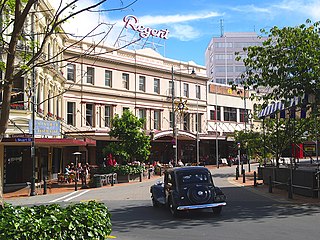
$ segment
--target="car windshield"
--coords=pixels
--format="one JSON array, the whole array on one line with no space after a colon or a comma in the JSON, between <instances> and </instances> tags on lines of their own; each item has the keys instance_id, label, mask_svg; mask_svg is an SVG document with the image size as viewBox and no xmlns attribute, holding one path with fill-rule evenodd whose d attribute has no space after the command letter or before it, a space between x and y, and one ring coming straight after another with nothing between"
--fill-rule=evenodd
<instances>
[{"instance_id":1,"label":"car windshield","mask_svg":"<svg viewBox=\"0 0 320 240\"><path fill-rule=\"evenodd\" d=\"M198 172L196 173L181 173L178 175L179 183L181 184L185 184L202 183L210 183L210 177L208 173L202 172Z\"/></svg>"}]
</instances>

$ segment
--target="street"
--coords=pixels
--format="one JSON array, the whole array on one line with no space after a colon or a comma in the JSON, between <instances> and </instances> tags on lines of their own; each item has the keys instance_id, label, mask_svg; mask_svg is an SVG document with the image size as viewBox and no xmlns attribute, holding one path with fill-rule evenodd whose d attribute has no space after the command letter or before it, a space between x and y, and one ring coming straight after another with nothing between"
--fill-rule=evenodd
<instances>
[{"instance_id":1,"label":"street","mask_svg":"<svg viewBox=\"0 0 320 240\"><path fill-rule=\"evenodd\" d=\"M252 188L235 186L230 180L235 171L235 166L216 169L212 170L215 184L221 188L227 197L227 205L223 210L221 216L214 216L211 210L204 210L192 212L185 214L180 218L173 218L167 208L153 208L151 203L149 189L152 184L160 178L148 181L122 185L117 185L113 187L83 190L76 192L53 195L37 196L6 201L15 204L24 205L58 203L63 204L82 201L95 200L104 202L109 209L112 215L113 230L111 235L123 240L146 239L178 239L182 237L186 240L203 239L244 239L248 240L265 239L287 240L298 239L311 240L319 238L320 210L319 206L303 204L298 205L271 195L261 194Z\"/></svg>"}]
</instances>

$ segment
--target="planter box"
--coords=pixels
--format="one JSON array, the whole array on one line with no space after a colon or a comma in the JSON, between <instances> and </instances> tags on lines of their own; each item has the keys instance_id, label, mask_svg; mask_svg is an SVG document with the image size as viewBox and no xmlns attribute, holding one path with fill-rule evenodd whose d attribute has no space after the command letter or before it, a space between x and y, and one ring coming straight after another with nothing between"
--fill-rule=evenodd
<instances>
[{"instance_id":1,"label":"planter box","mask_svg":"<svg viewBox=\"0 0 320 240\"><path fill-rule=\"evenodd\" d=\"M140 181L141 178L142 180L142 173L140 174L135 174L121 175L117 175L118 184L119 183L127 183L131 181Z\"/></svg>"}]
</instances>

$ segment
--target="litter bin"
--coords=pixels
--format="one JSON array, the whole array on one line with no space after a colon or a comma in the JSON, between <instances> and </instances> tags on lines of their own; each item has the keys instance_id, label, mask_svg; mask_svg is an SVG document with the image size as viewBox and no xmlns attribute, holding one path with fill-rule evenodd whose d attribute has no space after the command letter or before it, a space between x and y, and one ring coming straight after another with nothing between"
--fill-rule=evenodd
<instances>
[{"instance_id":1,"label":"litter bin","mask_svg":"<svg viewBox=\"0 0 320 240\"><path fill-rule=\"evenodd\" d=\"M94 175L93 178L93 184L95 188L103 187L102 186L102 176L100 175Z\"/></svg>"}]
</instances>

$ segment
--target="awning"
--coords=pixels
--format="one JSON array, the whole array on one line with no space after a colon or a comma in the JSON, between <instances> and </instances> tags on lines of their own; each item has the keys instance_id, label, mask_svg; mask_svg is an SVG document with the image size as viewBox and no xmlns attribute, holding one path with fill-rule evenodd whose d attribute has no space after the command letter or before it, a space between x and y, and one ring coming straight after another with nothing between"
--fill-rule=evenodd
<instances>
[{"instance_id":1,"label":"awning","mask_svg":"<svg viewBox=\"0 0 320 240\"><path fill-rule=\"evenodd\" d=\"M261 118L269 117L276 114L276 113L280 112L280 117L282 118L286 118L286 109L291 114L293 109L295 111L296 105L297 107L299 103L301 103L304 98L298 97L294 97L294 98L290 100L290 102L287 107L286 107L284 102L275 102L271 104L266 107L259 113L258 117ZM301 110L301 114L302 116L302 112ZM296 112L292 113L295 114L295 113Z\"/></svg>"},{"instance_id":2,"label":"awning","mask_svg":"<svg viewBox=\"0 0 320 240\"><path fill-rule=\"evenodd\" d=\"M88 145L95 146L96 143L95 140L87 139L77 139L65 138L67 139L61 138L35 138L35 145L40 147L43 146L51 146L55 147L62 146L64 147L69 146L86 146ZM2 144L6 146L27 146L31 144L32 140L32 138L28 137L19 137L15 138L4 138L0 144Z\"/></svg>"}]
</instances>

